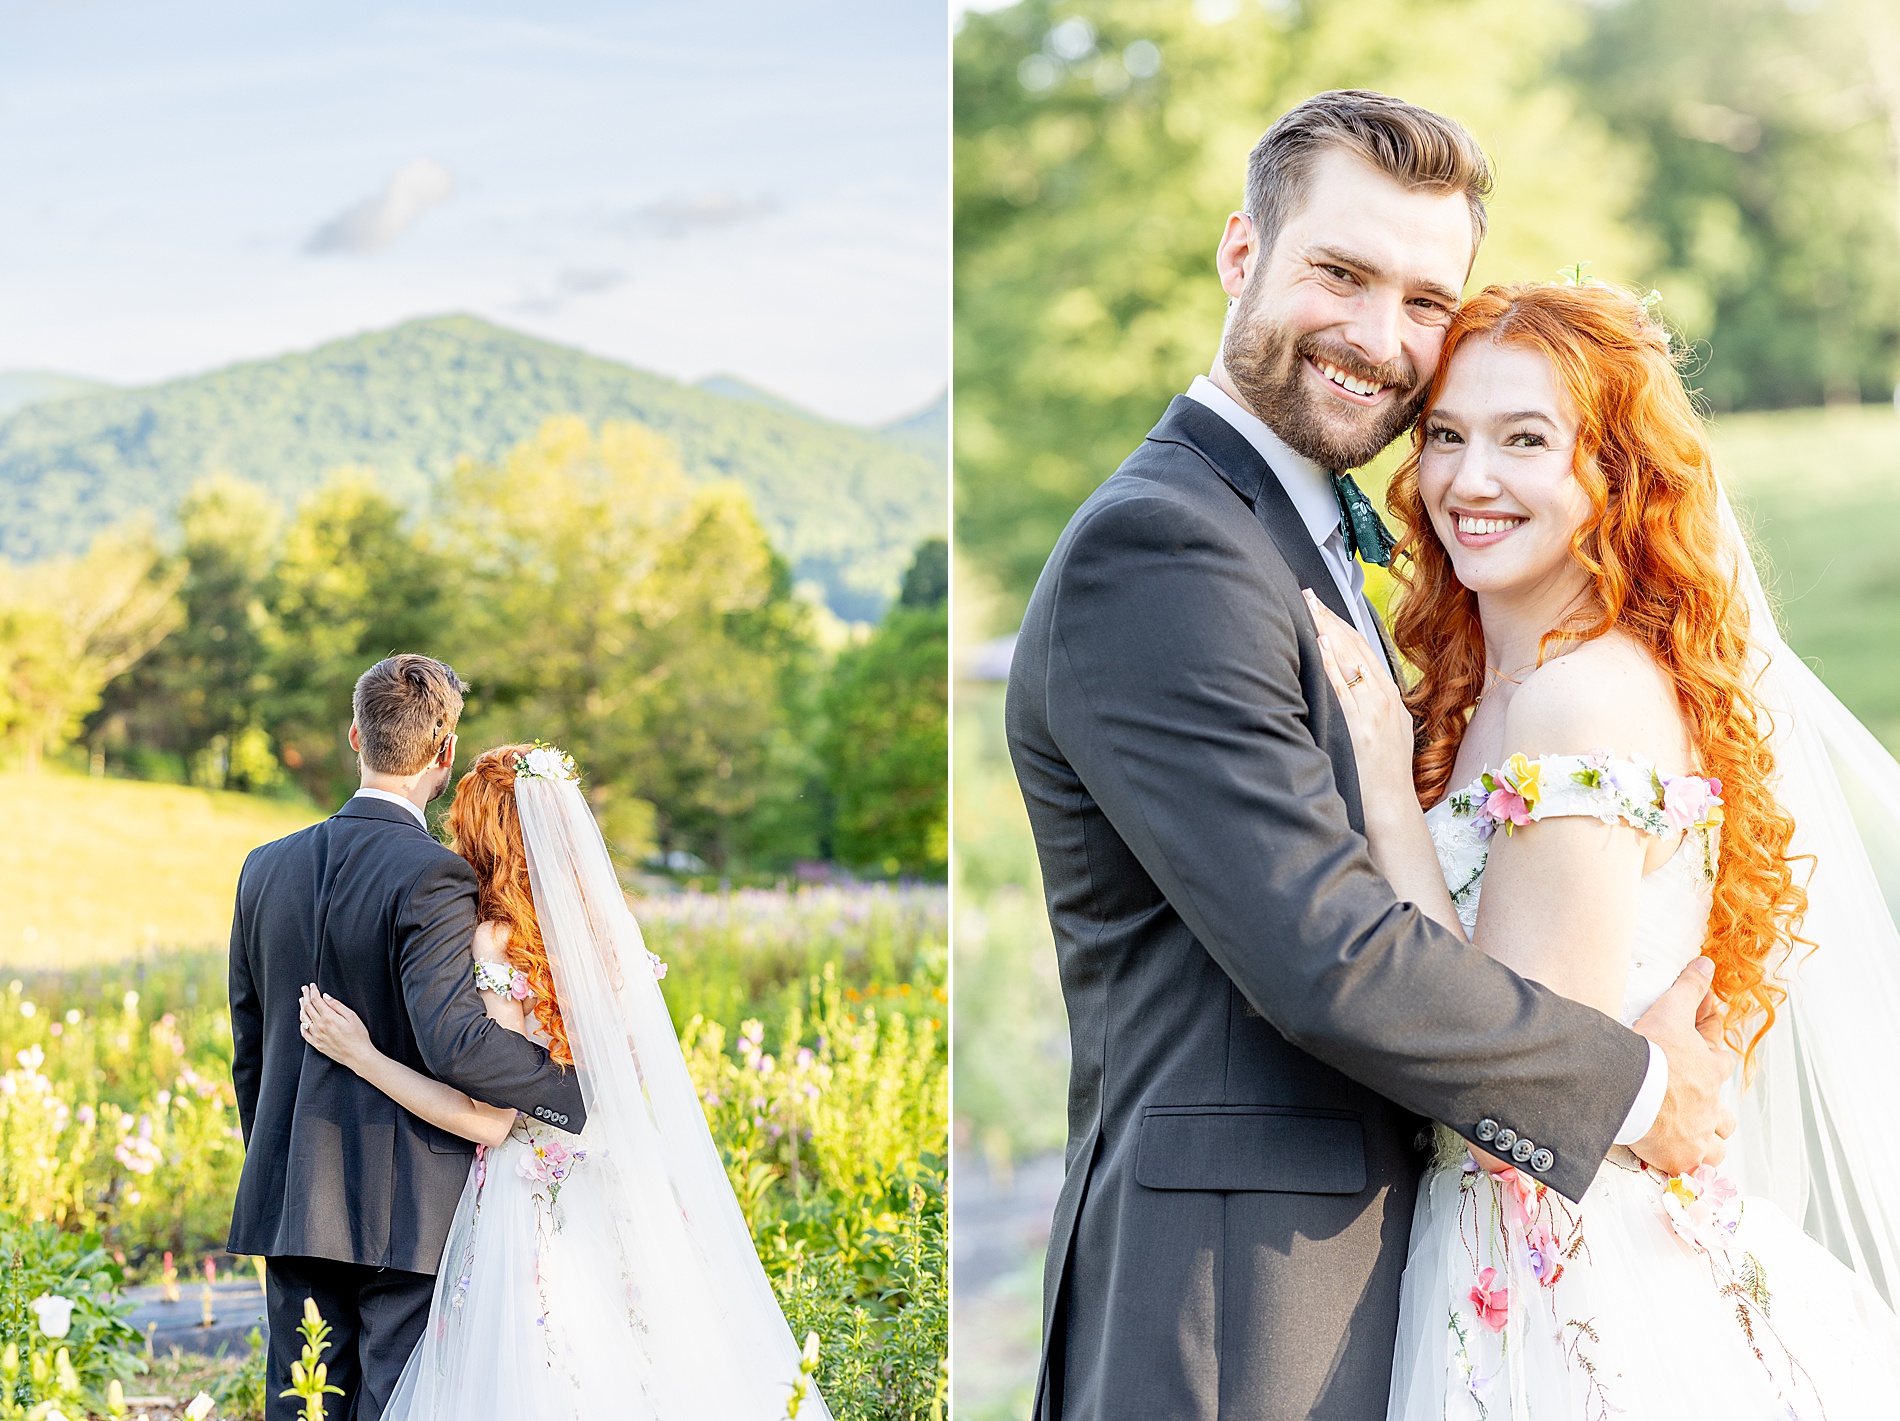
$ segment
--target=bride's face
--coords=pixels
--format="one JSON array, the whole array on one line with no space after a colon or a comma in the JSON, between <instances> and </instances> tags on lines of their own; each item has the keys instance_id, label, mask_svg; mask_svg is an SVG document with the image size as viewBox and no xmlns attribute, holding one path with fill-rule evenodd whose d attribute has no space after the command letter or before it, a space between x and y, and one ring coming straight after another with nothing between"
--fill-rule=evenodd
<instances>
[{"instance_id":1,"label":"bride's face","mask_svg":"<svg viewBox=\"0 0 1900 1421\"><path fill-rule=\"evenodd\" d=\"M1424 416L1425 437L1419 460L1419 488L1436 535L1447 550L1458 580L1476 593L1576 595L1588 583L1587 575L1571 554L1572 539L1591 512L1589 501L1574 474L1579 419L1550 360L1535 350L1477 338L1464 342L1454 354L1439 398Z\"/></svg>"}]
</instances>

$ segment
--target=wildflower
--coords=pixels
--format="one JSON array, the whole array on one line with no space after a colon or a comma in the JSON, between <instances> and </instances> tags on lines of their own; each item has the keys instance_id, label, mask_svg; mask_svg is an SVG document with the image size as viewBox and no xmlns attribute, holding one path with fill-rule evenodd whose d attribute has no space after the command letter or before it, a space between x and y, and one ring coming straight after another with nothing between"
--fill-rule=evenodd
<instances>
[{"instance_id":1,"label":"wildflower","mask_svg":"<svg viewBox=\"0 0 1900 1421\"><path fill-rule=\"evenodd\" d=\"M57 1340L66 1337L70 1329L71 1317L75 1304L73 1300L56 1295L42 1294L28 1304L37 1316L41 1330L47 1337Z\"/></svg>"},{"instance_id":2,"label":"wildflower","mask_svg":"<svg viewBox=\"0 0 1900 1421\"><path fill-rule=\"evenodd\" d=\"M201 1391L186 1408L185 1415L191 1421L202 1421L209 1416L215 1405L213 1398L207 1393Z\"/></svg>"},{"instance_id":3,"label":"wildflower","mask_svg":"<svg viewBox=\"0 0 1900 1421\"><path fill-rule=\"evenodd\" d=\"M44 1063L45 1058L43 1050L37 1043L15 1054L16 1059L21 1066L30 1072L35 1071Z\"/></svg>"}]
</instances>

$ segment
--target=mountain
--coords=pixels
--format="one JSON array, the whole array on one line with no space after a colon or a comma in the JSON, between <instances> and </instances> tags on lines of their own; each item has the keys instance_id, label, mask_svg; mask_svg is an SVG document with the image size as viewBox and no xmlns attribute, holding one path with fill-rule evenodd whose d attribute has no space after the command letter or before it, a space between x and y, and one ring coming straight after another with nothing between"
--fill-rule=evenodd
<instances>
[{"instance_id":1,"label":"mountain","mask_svg":"<svg viewBox=\"0 0 1900 1421\"><path fill-rule=\"evenodd\" d=\"M701 389L465 317L448 315L141 389L105 390L25 406L0 419L0 555L27 561L82 549L99 529L146 512L166 518L197 479L221 470L258 483L289 506L341 465L368 466L391 496L418 506L459 458L494 459L554 414L574 413L591 423L637 419L670 438L692 477L735 480L748 491L768 532L800 577L821 583L834 611L850 620L872 620L894 594L916 542L946 531L947 461L888 437L773 405Z\"/></svg>"},{"instance_id":2,"label":"mountain","mask_svg":"<svg viewBox=\"0 0 1900 1421\"><path fill-rule=\"evenodd\" d=\"M695 382L693 388L707 393L742 402L753 403L810 420L820 418L810 412L777 395L730 375L714 375Z\"/></svg>"},{"instance_id":3,"label":"mountain","mask_svg":"<svg viewBox=\"0 0 1900 1421\"><path fill-rule=\"evenodd\" d=\"M50 372L34 371L0 371L0 419L27 405L106 390L110 387L98 382Z\"/></svg>"},{"instance_id":4,"label":"mountain","mask_svg":"<svg viewBox=\"0 0 1900 1421\"><path fill-rule=\"evenodd\" d=\"M876 432L887 440L940 461L948 459L949 437L949 417L947 391L929 406L914 414L881 427Z\"/></svg>"}]
</instances>

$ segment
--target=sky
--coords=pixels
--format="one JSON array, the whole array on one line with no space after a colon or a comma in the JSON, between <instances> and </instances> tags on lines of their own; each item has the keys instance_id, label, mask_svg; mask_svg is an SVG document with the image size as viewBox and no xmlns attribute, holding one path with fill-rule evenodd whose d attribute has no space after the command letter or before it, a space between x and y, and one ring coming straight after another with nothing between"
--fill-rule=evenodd
<instances>
[{"instance_id":1,"label":"sky","mask_svg":"<svg viewBox=\"0 0 1900 1421\"><path fill-rule=\"evenodd\" d=\"M683 380L729 373L833 419L876 425L929 404L947 385L949 304L948 17L942 0L545 0L540 3L371 4L356 0L0 0L0 370L47 370L123 384L151 383L432 315L458 311Z\"/></svg>"}]
</instances>

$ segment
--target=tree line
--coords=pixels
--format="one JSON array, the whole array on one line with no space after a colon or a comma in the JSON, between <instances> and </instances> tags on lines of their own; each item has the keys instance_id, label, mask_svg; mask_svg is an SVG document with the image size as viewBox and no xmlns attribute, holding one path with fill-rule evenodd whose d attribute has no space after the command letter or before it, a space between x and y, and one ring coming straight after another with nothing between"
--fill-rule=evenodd
<instances>
[{"instance_id":1,"label":"tree line","mask_svg":"<svg viewBox=\"0 0 1900 1421\"><path fill-rule=\"evenodd\" d=\"M99 537L82 557L0 568L0 743L29 768L51 755L84 756L95 771L336 803L354 789L357 769L346 739L353 681L369 664L395 650L419 650L449 661L472 687L460 729L464 761L486 744L543 738L574 752L605 835L623 863L698 860L720 872L779 871L805 860L830 859L870 872L936 875L945 863L947 650L946 547L937 539L918 547L901 596L867 638L828 648L823 614L801 594L737 485L694 483L664 440L643 425L560 417L492 464L464 459L420 511L389 498L368 469L340 469L286 517L263 488L224 475L201 480L181 503L172 544L136 526Z\"/></svg>"}]
</instances>

